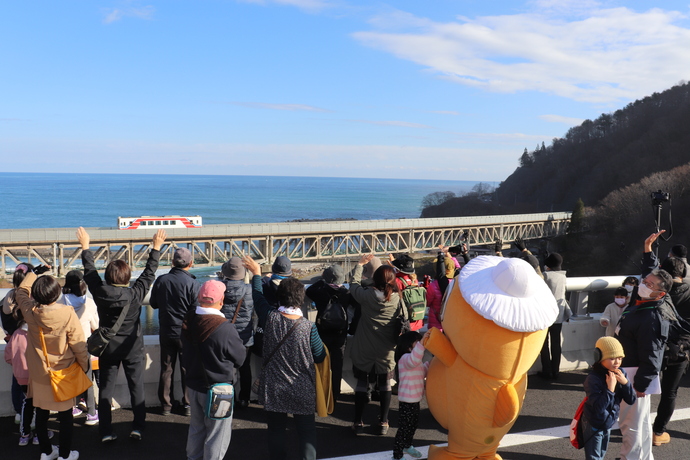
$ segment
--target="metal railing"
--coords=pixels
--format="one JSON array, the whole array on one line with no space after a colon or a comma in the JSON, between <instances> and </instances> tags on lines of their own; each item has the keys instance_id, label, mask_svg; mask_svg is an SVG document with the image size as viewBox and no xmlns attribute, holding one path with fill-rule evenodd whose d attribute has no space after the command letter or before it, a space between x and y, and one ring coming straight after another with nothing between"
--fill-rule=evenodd
<instances>
[{"instance_id":1,"label":"metal railing","mask_svg":"<svg viewBox=\"0 0 690 460\"><path fill-rule=\"evenodd\" d=\"M175 248L186 247L192 252L196 266L219 266L233 256L248 254L262 262L271 263L278 256L286 256L295 261L329 261L372 253L379 255L404 252L410 253L431 250L440 244L455 245L462 241L463 233L467 232L471 246L492 244L498 241L514 241L518 236L526 240L559 236L566 232L570 217L570 212L515 215L444 218L321 222L299 222L256 224L210 225L195 229L167 229L168 239L162 249L161 261L163 265L170 264ZM3 276L8 277L8 269L23 261L50 264L61 277L73 267L80 266L81 249L76 239L76 229L25 229L21 230L0 230L0 269ZM154 229L124 230L105 228L88 228L97 266L103 266L113 259L124 259L133 269L145 263Z\"/></svg>"}]
</instances>

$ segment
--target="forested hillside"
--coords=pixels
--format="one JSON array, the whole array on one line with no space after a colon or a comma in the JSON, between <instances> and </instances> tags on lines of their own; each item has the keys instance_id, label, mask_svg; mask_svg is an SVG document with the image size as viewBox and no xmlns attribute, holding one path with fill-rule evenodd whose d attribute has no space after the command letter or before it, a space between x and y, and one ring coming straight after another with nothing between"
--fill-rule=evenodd
<instances>
[{"instance_id":1,"label":"forested hillside","mask_svg":"<svg viewBox=\"0 0 690 460\"><path fill-rule=\"evenodd\" d=\"M571 210L579 197L588 205L593 205L613 191L639 181L643 178L657 172L666 171L690 161L690 84L686 83L636 101L613 113L603 114L594 121L587 120L579 126L571 128L563 138L554 139L551 145L524 152L520 160L520 167L498 187L494 199L496 205L509 206L517 203L531 207L534 211Z\"/></svg>"},{"instance_id":2,"label":"forested hillside","mask_svg":"<svg viewBox=\"0 0 690 460\"><path fill-rule=\"evenodd\" d=\"M634 102L621 109L570 129L563 138L554 139L550 146L542 145L531 151L525 150L520 159L520 166L492 193L449 198L440 203L436 201L422 210L422 217L480 215L559 211L572 211L580 197L586 206L582 227L559 241L550 242L548 251L561 251L567 259L564 265L571 275L638 273L643 241L655 228L655 216L650 193L659 190L671 193L671 203L663 203L661 228L667 229L665 236L670 236L669 209L673 209L673 235L669 242L662 242L660 255L665 255L672 244L683 244L690 247L690 215L684 211L690 207L690 84L683 83L668 90Z\"/></svg>"}]
</instances>

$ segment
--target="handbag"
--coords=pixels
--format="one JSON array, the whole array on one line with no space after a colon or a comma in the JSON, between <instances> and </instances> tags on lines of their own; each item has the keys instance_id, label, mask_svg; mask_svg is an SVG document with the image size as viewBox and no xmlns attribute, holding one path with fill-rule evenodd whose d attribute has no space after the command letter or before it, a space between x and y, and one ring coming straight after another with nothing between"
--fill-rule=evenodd
<instances>
[{"instance_id":1,"label":"handbag","mask_svg":"<svg viewBox=\"0 0 690 460\"><path fill-rule=\"evenodd\" d=\"M80 365L76 361L66 368L57 370L51 369L50 365L43 331L39 327L39 332L46 364L55 401L62 402L72 399L86 391L92 384L91 380L87 376Z\"/></svg>"},{"instance_id":2,"label":"handbag","mask_svg":"<svg viewBox=\"0 0 690 460\"><path fill-rule=\"evenodd\" d=\"M101 356L107 347L112 338L117 334L123 323L130 306L129 302L123 309L116 322L112 327L100 327L95 331L91 335L87 340L87 349L90 354L94 356Z\"/></svg>"}]
</instances>

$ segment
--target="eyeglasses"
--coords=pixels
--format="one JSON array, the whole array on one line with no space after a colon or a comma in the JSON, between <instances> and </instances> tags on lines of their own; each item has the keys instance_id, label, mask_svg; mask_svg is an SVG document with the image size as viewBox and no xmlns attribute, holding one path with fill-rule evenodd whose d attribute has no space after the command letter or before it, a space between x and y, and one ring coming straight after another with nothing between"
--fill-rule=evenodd
<instances>
[{"instance_id":1,"label":"eyeglasses","mask_svg":"<svg viewBox=\"0 0 690 460\"><path fill-rule=\"evenodd\" d=\"M646 278L642 280L642 282L643 284L650 289L657 291L659 290L657 286L655 286L652 282L647 280L647 278Z\"/></svg>"}]
</instances>

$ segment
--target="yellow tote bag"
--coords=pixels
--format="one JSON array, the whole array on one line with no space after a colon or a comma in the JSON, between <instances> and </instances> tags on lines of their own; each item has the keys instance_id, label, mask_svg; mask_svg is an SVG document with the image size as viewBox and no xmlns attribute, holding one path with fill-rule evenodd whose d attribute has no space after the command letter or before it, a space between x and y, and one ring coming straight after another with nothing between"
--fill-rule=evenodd
<instances>
[{"instance_id":1,"label":"yellow tote bag","mask_svg":"<svg viewBox=\"0 0 690 460\"><path fill-rule=\"evenodd\" d=\"M44 335L41 329L39 329L43 352L45 357L46 366L48 371L55 401L59 402L63 402L76 397L86 391L92 384L91 380L87 377L80 365L76 361L67 368L56 370L51 369L48 358Z\"/></svg>"},{"instance_id":2,"label":"yellow tote bag","mask_svg":"<svg viewBox=\"0 0 690 460\"><path fill-rule=\"evenodd\" d=\"M325 417L329 414L333 413L334 409L334 400L332 390L331 375L330 354L326 346L324 344L324 348L326 351L326 358L320 363L315 363L316 379L316 412L319 417Z\"/></svg>"}]
</instances>

